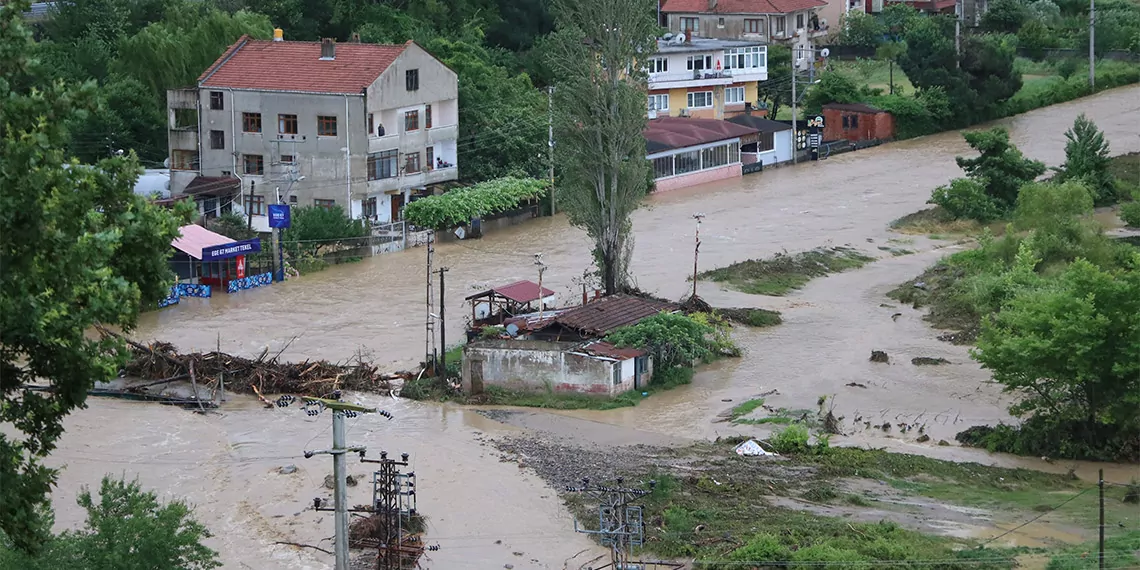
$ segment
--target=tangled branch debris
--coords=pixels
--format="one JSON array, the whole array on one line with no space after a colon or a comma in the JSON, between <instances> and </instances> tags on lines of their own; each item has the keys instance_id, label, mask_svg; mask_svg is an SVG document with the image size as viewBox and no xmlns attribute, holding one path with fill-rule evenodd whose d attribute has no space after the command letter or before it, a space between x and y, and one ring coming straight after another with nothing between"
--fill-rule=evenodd
<instances>
[{"instance_id":1,"label":"tangled branch debris","mask_svg":"<svg viewBox=\"0 0 1140 570\"><path fill-rule=\"evenodd\" d=\"M126 375L153 381L143 386L194 376L199 384L214 387L224 378L225 390L253 394L276 394L285 393L322 397L339 390L364 391L385 394L391 393L391 381L411 377L411 373L382 373L373 365L360 357L344 364L308 360L298 363L278 362L279 352L271 356L267 347L255 360L215 351L200 353L179 354L171 343L157 342L145 345L132 341L115 332L100 328L100 334L121 338L130 346L131 356L123 371Z\"/></svg>"}]
</instances>

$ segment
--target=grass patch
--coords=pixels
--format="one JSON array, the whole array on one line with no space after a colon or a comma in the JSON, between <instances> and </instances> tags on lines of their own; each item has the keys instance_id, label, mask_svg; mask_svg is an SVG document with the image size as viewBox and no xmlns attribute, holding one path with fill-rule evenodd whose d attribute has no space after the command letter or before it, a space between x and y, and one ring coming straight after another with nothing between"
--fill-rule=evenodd
<instances>
[{"instance_id":1,"label":"grass patch","mask_svg":"<svg viewBox=\"0 0 1140 570\"><path fill-rule=\"evenodd\" d=\"M776 416L770 416L759 418L744 418L736 420L732 423L751 425L763 425L767 424L778 425L785 425L790 424L794 421L792 417L778 415Z\"/></svg>"},{"instance_id":2,"label":"grass patch","mask_svg":"<svg viewBox=\"0 0 1140 570\"><path fill-rule=\"evenodd\" d=\"M930 307L924 318L935 328L958 331L942 338L958 344L968 344L975 340L980 327L981 317L974 305L957 293L955 285L968 276L965 269L941 262L926 270L917 277L901 284L886 295L890 298L912 305L916 309Z\"/></svg>"},{"instance_id":3,"label":"grass patch","mask_svg":"<svg viewBox=\"0 0 1140 570\"><path fill-rule=\"evenodd\" d=\"M734 407L731 413L731 419L735 421L736 420L751 413L764 404L765 400L761 398L759 399L751 399Z\"/></svg>"},{"instance_id":4,"label":"grass patch","mask_svg":"<svg viewBox=\"0 0 1140 570\"><path fill-rule=\"evenodd\" d=\"M932 239L946 239L946 236L956 236L969 235L980 231L983 226L976 221L955 219L939 205L909 214L891 222L890 228L895 231L906 234L915 235L927 235Z\"/></svg>"},{"instance_id":5,"label":"grass patch","mask_svg":"<svg viewBox=\"0 0 1140 570\"><path fill-rule=\"evenodd\" d=\"M750 308L746 309L738 308L730 308L728 309L714 309L717 314L730 321L748 326L759 328L774 326L781 324L782 320L781 314L777 311L762 309Z\"/></svg>"},{"instance_id":6,"label":"grass patch","mask_svg":"<svg viewBox=\"0 0 1140 570\"><path fill-rule=\"evenodd\" d=\"M835 61L830 64L835 71L842 71L846 73L853 79L863 83L868 87L874 89L881 89L883 93L888 93L891 79L891 71L890 64L887 60L860 59L852 61ZM896 94L912 94L914 89L908 78L899 65L894 65L893 78Z\"/></svg>"},{"instance_id":7,"label":"grass patch","mask_svg":"<svg viewBox=\"0 0 1140 570\"><path fill-rule=\"evenodd\" d=\"M802 287L813 278L857 268L874 259L851 248L836 247L832 248L820 248L796 254L781 253L767 259L749 260L701 273L700 277L726 284L732 288L745 293L776 296L781 296Z\"/></svg>"},{"instance_id":8,"label":"grass patch","mask_svg":"<svg viewBox=\"0 0 1140 570\"><path fill-rule=\"evenodd\" d=\"M1106 535L1105 546L1105 569L1117 569L1136 568L1140 563L1140 531L1134 530L1117 536L1111 536L1111 531ZM1098 543L1093 541L1068 548L1052 556L1045 570L1093 570L1098 568Z\"/></svg>"}]
</instances>

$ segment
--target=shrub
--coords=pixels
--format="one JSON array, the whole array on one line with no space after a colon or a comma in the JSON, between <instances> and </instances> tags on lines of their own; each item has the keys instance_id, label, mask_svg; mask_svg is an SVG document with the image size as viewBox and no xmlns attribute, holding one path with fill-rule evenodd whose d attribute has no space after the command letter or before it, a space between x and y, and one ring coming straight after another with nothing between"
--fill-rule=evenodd
<instances>
[{"instance_id":1,"label":"shrub","mask_svg":"<svg viewBox=\"0 0 1140 570\"><path fill-rule=\"evenodd\" d=\"M452 228L469 223L472 219L510 210L518 207L522 202L540 197L546 191L547 181L526 178L504 177L480 183L470 187L453 190L444 194L425 197L408 204L405 211L406 220L417 226L440 230Z\"/></svg>"},{"instance_id":2,"label":"shrub","mask_svg":"<svg viewBox=\"0 0 1140 570\"><path fill-rule=\"evenodd\" d=\"M707 319L703 321L681 314L662 312L633 325L620 328L607 335L607 340L617 346L638 348L649 351L653 357L655 366L659 372L672 367L690 367L693 361L710 359L720 351L716 339L716 329Z\"/></svg>"},{"instance_id":3,"label":"shrub","mask_svg":"<svg viewBox=\"0 0 1140 570\"><path fill-rule=\"evenodd\" d=\"M986 192L984 185L978 181L966 178L958 178L951 181L950 185L937 187L933 192L929 202L940 206L955 219L972 219L983 223L998 219L1001 215L1001 210L994 200Z\"/></svg>"},{"instance_id":4,"label":"shrub","mask_svg":"<svg viewBox=\"0 0 1140 570\"><path fill-rule=\"evenodd\" d=\"M789 424L780 431L775 433L771 439L771 444L778 453L787 454L803 453L811 450L808 444L810 437L809 429L801 424Z\"/></svg>"},{"instance_id":5,"label":"shrub","mask_svg":"<svg viewBox=\"0 0 1140 570\"><path fill-rule=\"evenodd\" d=\"M1122 221L1129 227L1140 228L1140 202L1134 201L1123 204L1120 209L1119 214Z\"/></svg>"},{"instance_id":6,"label":"shrub","mask_svg":"<svg viewBox=\"0 0 1140 570\"><path fill-rule=\"evenodd\" d=\"M786 561L790 555L790 549L781 543L777 537L767 533L761 533L752 537L747 544L731 552L727 558L732 562L749 562L756 563L769 561L775 563Z\"/></svg>"}]
</instances>

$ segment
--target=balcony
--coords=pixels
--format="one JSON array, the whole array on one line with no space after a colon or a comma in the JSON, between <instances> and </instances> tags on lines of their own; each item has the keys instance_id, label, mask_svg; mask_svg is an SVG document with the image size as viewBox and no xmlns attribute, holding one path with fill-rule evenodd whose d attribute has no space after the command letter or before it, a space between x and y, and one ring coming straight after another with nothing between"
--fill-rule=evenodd
<instances>
[{"instance_id":1,"label":"balcony","mask_svg":"<svg viewBox=\"0 0 1140 570\"><path fill-rule=\"evenodd\" d=\"M387 134L381 137L369 136L368 153L374 153L381 152L387 150L397 149L400 144L400 134Z\"/></svg>"},{"instance_id":2,"label":"balcony","mask_svg":"<svg viewBox=\"0 0 1140 570\"><path fill-rule=\"evenodd\" d=\"M699 70L670 73L655 73L649 75L649 89L700 87L732 84L735 80L733 76L733 70Z\"/></svg>"},{"instance_id":3,"label":"balcony","mask_svg":"<svg viewBox=\"0 0 1140 570\"><path fill-rule=\"evenodd\" d=\"M454 141L458 139L458 125L447 125L443 126L438 126L428 129L428 145L444 142Z\"/></svg>"},{"instance_id":4,"label":"balcony","mask_svg":"<svg viewBox=\"0 0 1140 570\"><path fill-rule=\"evenodd\" d=\"M169 130L169 141L171 150L185 150L198 151L198 132L194 129L181 129L175 128Z\"/></svg>"},{"instance_id":5,"label":"balcony","mask_svg":"<svg viewBox=\"0 0 1140 570\"><path fill-rule=\"evenodd\" d=\"M433 184L457 180L458 176L458 169L455 165L450 167L440 168L436 168L424 172L424 184Z\"/></svg>"}]
</instances>

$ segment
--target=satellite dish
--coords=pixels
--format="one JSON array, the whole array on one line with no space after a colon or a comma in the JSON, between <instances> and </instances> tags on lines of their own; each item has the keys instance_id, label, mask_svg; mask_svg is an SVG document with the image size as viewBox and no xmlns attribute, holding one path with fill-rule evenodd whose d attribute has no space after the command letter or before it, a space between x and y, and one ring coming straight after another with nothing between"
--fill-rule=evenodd
<instances>
[{"instance_id":1,"label":"satellite dish","mask_svg":"<svg viewBox=\"0 0 1140 570\"><path fill-rule=\"evenodd\" d=\"M671 40L674 36L674 34L672 33L667 33L662 36L663 40L667 41Z\"/></svg>"},{"instance_id":2,"label":"satellite dish","mask_svg":"<svg viewBox=\"0 0 1140 570\"><path fill-rule=\"evenodd\" d=\"M685 42L686 38L685 34L681 33L680 33L673 37L673 42L678 44L683 43Z\"/></svg>"},{"instance_id":3,"label":"satellite dish","mask_svg":"<svg viewBox=\"0 0 1140 570\"><path fill-rule=\"evenodd\" d=\"M514 337L518 335L519 328L515 323L511 323L506 326L506 331L509 336Z\"/></svg>"},{"instance_id":4,"label":"satellite dish","mask_svg":"<svg viewBox=\"0 0 1140 570\"><path fill-rule=\"evenodd\" d=\"M169 157L165 159L163 163L164 168L165 168L169 169L171 164L170 158Z\"/></svg>"},{"instance_id":5,"label":"satellite dish","mask_svg":"<svg viewBox=\"0 0 1140 570\"><path fill-rule=\"evenodd\" d=\"M831 51L827 48L823 48L820 52L820 56L824 58L830 57L829 56Z\"/></svg>"}]
</instances>

